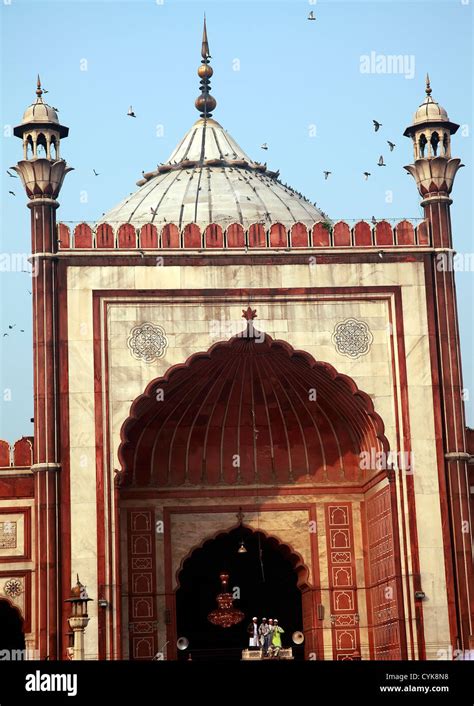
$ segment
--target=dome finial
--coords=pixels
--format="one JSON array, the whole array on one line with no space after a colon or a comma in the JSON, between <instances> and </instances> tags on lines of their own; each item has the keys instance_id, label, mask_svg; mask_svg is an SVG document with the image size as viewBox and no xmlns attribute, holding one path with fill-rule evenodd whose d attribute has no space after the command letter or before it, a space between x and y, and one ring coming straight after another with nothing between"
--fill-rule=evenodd
<instances>
[{"instance_id":1,"label":"dome finial","mask_svg":"<svg viewBox=\"0 0 474 706\"><path fill-rule=\"evenodd\" d=\"M428 72L426 75L426 87L425 91L428 97L429 96L430 96L432 92L432 90L430 84L430 78Z\"/></svg>"},{"instance_id":2,"label":"dome finial","mask_svg":"<svg viewBox=\"0 0 474 706\"><path fill-rule=\"evenodd\" d=\"M206 17L204 13L203 35L202 40L202 42L201 55L203 59L207 59L211 58L210 56L208 40L207 35L206 21Z\"/></svg>"},{"instance_id":3,"label":"dome finial","mask_svg":"<svg viewBox=\"0 0 474 706\"><path fill-rule=\"evenodd\" d=\"M36 94L39 100L40 99L41 99L43 92L41 85L41 80L39 74L37 76L37 85Z\"/></svg>"},{"instance_id":4,"label":"dome finial","mask_svg":"<svg viewBox=\"0 0 474 706\"><path fill-rule=\"evenodd\" d=\"M201 95L195 100L195 106L200 112L201 117L206 118L211 117L212 112L218 103L210 93L210 79L213 74L213 70L209 63L210 56L208 39L207 35L206 18L204 14L204 20L202 41L201 54L202 58L201 65L198 69L198 75L200 78Z\"/></svg>"}]
</instances>

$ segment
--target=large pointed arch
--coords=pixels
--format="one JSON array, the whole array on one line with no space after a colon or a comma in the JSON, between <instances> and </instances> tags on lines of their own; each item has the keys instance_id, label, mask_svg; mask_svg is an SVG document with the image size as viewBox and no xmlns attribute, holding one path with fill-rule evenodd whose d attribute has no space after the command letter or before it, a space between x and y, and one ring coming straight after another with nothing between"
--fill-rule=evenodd
<instances>
[{"instance_id":1,"label":"large pointed arch","mask_svg":"<svg viewBox=\"0 0 474 706\"><path fill-rule=\"evenodd\" d=\"M375 411L371 400L350 377L340 374L330 364L317 361L307 352L295 349L285 341L265 337L238 335L228 341L214 344L208 351L194 354L183 363L171 367L165 375L150 382L144 393L133 402L129 417L122 426L119 456L122 467L121 482L122 486L157 487L250 484L274 485L291 483L360 484L366 482L375 471L361 468L361 454L389 450L382 420Z\"/></svg>"}]
</instances>

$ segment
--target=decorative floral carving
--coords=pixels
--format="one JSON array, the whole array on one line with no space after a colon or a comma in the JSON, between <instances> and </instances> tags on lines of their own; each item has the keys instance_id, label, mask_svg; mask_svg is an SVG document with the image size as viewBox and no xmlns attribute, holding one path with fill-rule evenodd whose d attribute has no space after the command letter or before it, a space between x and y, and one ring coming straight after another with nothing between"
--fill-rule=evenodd
<instances>
[{"instance_id":1,"label":"decorative floral carving","mask_svg":"<svg viewBox=\"0 0 474 706\"><path fill-rule=\"evenodd\" d=\"M13 578L8 580L4 585L4 594L12 598L18 598L23 591L23 586L21 580L17 578Z\"/></svg>"},{"instance_id":2,"label":"decorative floral carving","mask_svg":"<svg viewBox=\"0 0 474 706\"><path fill-rule=\"evenodd\" d=\"M350 318L337 324L333 334L332 339L337 351L341 354L355 359L368 353L373 340L373 336L368 326L365 322Z\"/></svg>"},{"instance_id":3,"label":"decorative floral carving","mask_svg":"<svg viewBox=\"0 0 474 706\"><path fill-rule=\"evenodd\" d=\"M132 355L138 360L142 360L149 364L164 356L168 343L164 330L161 326L150 323L144 323L136 326L131 330L128 340L128 345Z\"/></svg>"},{"instance_id":4,"label":"decorative floral carving","mask_svg":"<svg viewBox=\"0 0 474 706\"><path fill-rule=\"evenodd\" d=\"M17 523L14 521L6 521L4 522L0 522L0 549L9 549L17 547Z\"/></svg>"}]
</instances>

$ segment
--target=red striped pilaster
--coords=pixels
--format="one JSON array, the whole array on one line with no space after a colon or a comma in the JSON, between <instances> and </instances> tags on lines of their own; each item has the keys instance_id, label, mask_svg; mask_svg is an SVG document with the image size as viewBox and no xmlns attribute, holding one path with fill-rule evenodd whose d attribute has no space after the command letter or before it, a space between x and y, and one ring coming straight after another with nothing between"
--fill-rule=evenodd
<instances>
[{"instance_id":1,"label":"red striped pilaster","mask_svg":"<svg viewBox=\"0 0 474 706\"><path fill-rule=\"evenodd\" d=\"M55 213L58 203L49 198L38 198L27 204L31 210L33 273L32 293L33 300L34 399L34 461L32 469L35 473L36 527L36 624L38 644L41 659L56 659L61 656L60 645L59 617L60 575L58 568L60 564L59 545L59 496L58 479L60 464L59 375L58 317L57 294L57 261L54 255L57 251Z\"/></svg>"},{"instance_id":2,"label":"red striped pilaster","mask_svg":"<svg viewBox=\"0 0 474 706\"><path fill-rule=\"evenodd\" d=\"M441 502L447 504L448 517L443 516L444 540L449 543L445 551L447 583L454 579L454 609L450 613L453 648L469 649L474 646L473 622L474 610L474 578L471 548L472 544L472 521L469 504L469 481L466 461L459 460L447 461L445 454L463 454L467 452L464 406L462 395L463 390L454 271L449 256L442 267L437 253L432 256L430 278L433 294L432 315L433 321L431 341L435 348L432 362L436 369L433 380L439 387L433 391L439 398L441 408L436 433L440 441L438 457L441 492L446 487L446 496ZM446 196L434 195L423 202L426 220L430 221L433 247L452 250L452 238L449 207L452 202Z\"/></svg>"}]
</instances>

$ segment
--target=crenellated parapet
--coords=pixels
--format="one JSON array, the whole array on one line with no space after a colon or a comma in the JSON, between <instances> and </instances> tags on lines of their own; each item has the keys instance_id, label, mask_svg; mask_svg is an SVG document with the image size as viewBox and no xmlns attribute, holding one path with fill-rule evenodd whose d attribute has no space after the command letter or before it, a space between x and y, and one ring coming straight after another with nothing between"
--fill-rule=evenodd
<instances>
[{"instance_id":1,"label":"crenellated parapet","mask_svg":"<svg viewBox=\"0 0 474 706\"><path fill-rule=\"evenodd\" d=\"M0 474L2 470L14 470L18 469L31 468L33 461L33 437L23 437L12 444L4 440L0 440Z\"/></svg>"},{"instance_id":2,"label":"crenellated parapet","mask_svg":"<svg viewBox=\"0 0 474 706\"><path fill-rule=\"evenodd\" d=\"M181 227L172 223L160 226L150 223L138 226L129 223L115 224L105 223L95 224L79 223L74 226L64 223L58 223L59 250L203 250L258 250L264 249L291 250L329 248L431 247L429 224L425 219L415 222L404 220L392 223L385 219L375 223L364 221L353 222L339 221L335 223L319 222L310 227L298 222L289 227L281 223L275 223L268 227L260 223L255 223L246 228L240 223L234 223L224 228L218 224L212 223L204 227L192 222Z\"/></svg>"}]
</instances>

